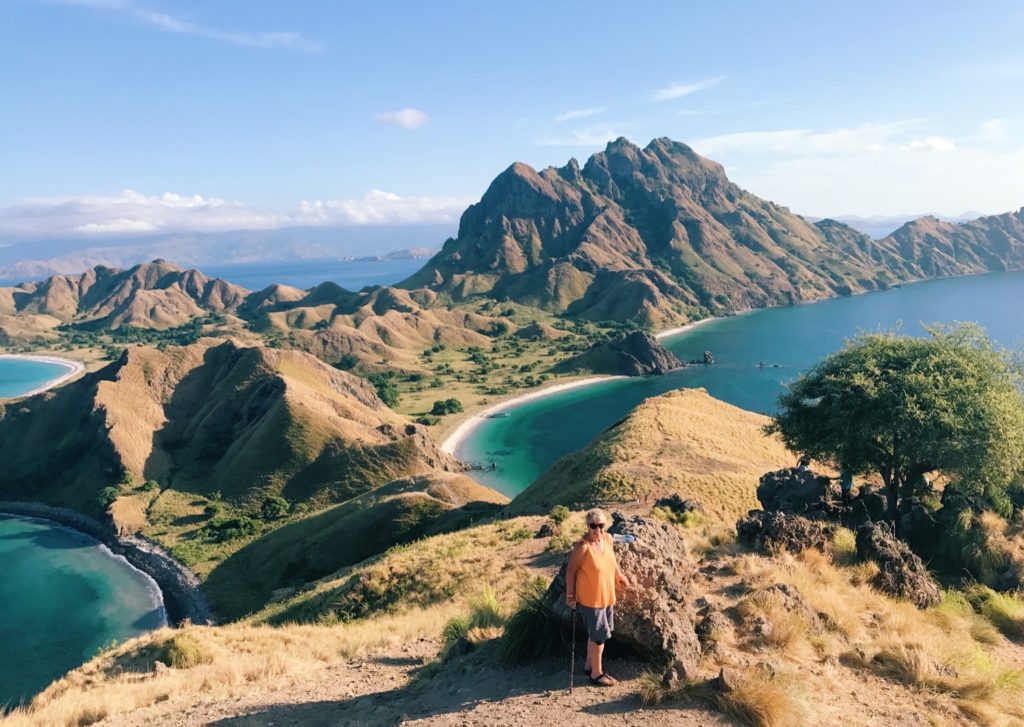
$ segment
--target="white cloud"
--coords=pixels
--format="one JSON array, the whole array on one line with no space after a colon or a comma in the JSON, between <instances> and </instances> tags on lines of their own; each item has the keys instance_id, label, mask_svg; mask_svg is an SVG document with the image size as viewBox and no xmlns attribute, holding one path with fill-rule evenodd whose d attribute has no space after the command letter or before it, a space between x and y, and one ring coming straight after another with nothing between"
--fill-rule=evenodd
<instances>
[{"instance_id":1,"label":"white cloud","mask_svg":"<svg viewBox=\"0 0 1024 727\"><path fill-rule=\"evenodd\" d=\"M860 126L822 131L813 131L805 129L790 129L733 133L706 138L695 142L694 146L700 153L710 156L727 153L790 154L814 152L819 153L856 153L881 150L896 137L921 126L923 121L919 119L907 119L893 122L864 124Z\"/></svg>"},{"instance_id":2,"label":"white cloud","mask_svg":"<svg viewBox=\"0 0 1024 727\"><path fill-rule=\"evenodd\" d=\"M264 229L299 226L349 226L373 224L447 223L456 221L461 213L473 200L461 197L405 197L375 189L356 199L302 201L296 210L281 213L252 207L236 202L196 195L188 196L171 193L147 195L128 189L114 195L31 199L18 204L0 208L0 238L19 238L137 234L165 232L207 232Z\"/></svg>"},{"instance_id":3,"label":"white cloud","mask_svg":"<svg viewBox=\"0 0 1024 727\"><path fill-rule=\"evenodd\" d=\"M306 38L303 34L296 32L254 32L216 29L204 26L161 12L142 7L129 0L52 0L58 4L85 7L103 11L117 12L130 17L137 22L167 33L186 35L236 45L265 49L278 48L309 52L323 50L321 45Z\"/></svg>"},{"instance_id":4,"label":"white cloud","mask_svg":"<svg viewBox=\"0 0 1024 727\"><path fill-rule=\"evenodd\" d=\"M420 110L412 108L405 108L400 110L380 113L375 116L375 120L379 123L396 125L403 128L412 130L420 127L429 121L429 116L424 112Z\"/></svg>"},{"instance_id":5,"label":"white cloud","mask_svg":"<svg viewBox=\"0 0 1024 727\"><path fill-rule=\"evenodd\" d=\"M726 76L718 76L720 77L711 78L688 84L675 84L655 90L652 94L651 99L658 102L670 100L686 96L705 89L709 88L718 84L725 80Z\"/></svg>"},{"instance_id":6,"label":"white cloud","mask_svg":"<svg viewBox=\"0 0 1024 727\"><path fill-rule=\"evenodd\" d=\"M567 130L565 133L536 140L535 144L547 146L575 146L598 147L603 146L608 142L626 135L621 129L607 125L590 125L581 128Z\"/></svg>"},{"instance_id":7,"label":"white cloud","mask_svg":"<svg viewBox=\"0 0 1024 727\"><path fill-rule=\"evenodd\" d=\"M557 123L561 123L567 121L585 118L599 114L605 111L605 107L595 107L568 111L558 115L553 119Z\"/></svg>"},{"instance_id":8,"label":"white cloud","mask_svg":"<svg viewBox=\"0 0 1024 727\"><path fill-rule=\"evenodd\" d=\"M911 141L907 147L910 151L931 152L946 152L956 150L956 143L951 139L941 136L930 136L924 139L916 139Z\"/></svg>"},{"instance_id":9,"label":"white cloud","mask_svg":"<svg viewBox=\"0 0 1024 727\"><path fill-rule=\"evenodd\" d=\"M995 142L1004 141L1008 135L1008 123L1006 119L1001 118L997 118L982 122L979 126L979 133L977 137L979 140Z\"/></svg>"},{"instance_id":10,"label":"white cloud","mask_svg":"<svg viewBox=\"0 0 1024 727\"><path fill-rule=\"evenodd\" d=\"M755 193L803 213L824 216L847 213L867 215L897 215L916 210L930 210L955 216L967 209L997 212L1019 209L1024 203L1024 148L1010 143L1003 124L981 123L979 135L959 138L930 133L928 120L907 119L824 130L790 129L745 132L716 136L694 142L696 150L723 163L733 180Z\"/></svg>"}]
</instances>

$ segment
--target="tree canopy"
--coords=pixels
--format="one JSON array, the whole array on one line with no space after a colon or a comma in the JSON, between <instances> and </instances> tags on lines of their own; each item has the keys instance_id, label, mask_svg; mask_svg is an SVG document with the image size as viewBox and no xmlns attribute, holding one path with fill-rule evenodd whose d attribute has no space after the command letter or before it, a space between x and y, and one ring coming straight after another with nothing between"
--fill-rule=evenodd
<instances>
[{"instance_id":1,"label":"tree canopy","mask_svg":"<svg viewBox=\"0 0 1024 727\"><path fill-rule=\"evenodd\" d=\"M788 387L779 399L780 409L766 431L779 434L787 446L852 474L879 473L886 484L889 518L896 519L900 498L911 494L926 473L938 471L979 492L990 488L1005 489L1024 464L1024 400L1021 395L1021 378L1009 355L995 348L981 328L970 323L951 327L929 327L926 339L890 333L862 334L825 359Z\"/></svg>"}]
</instances>

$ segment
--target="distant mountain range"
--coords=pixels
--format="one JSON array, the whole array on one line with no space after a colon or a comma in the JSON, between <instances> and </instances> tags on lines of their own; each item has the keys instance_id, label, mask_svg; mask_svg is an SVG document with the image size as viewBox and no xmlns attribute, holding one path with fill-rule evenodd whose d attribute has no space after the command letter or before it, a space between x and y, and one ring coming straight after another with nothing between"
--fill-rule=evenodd
<instances>
[{"instance_id":1,"label":"distant mountain range","mask_svg":"<svg viewBox=\"0 0 1024 727\"><path fill-rule=\"evenodd\" d=\"M877 215L869 216L848 215L834 216L829 218L845 224L875 239L880 239L890 234L907 223L925 217L932 217L947 222L957 223L970 221L984 216L982 212L970 211L956 216L948 216L932 213L890 216ZM804 215L805 219L812 222L817 222L825 218Z\"/></svg>"},{"instance_id":2,"label":"distant mountain range","mask_svg":"<svg viewBox=\"0 0 1024 727\"><path fill-rule=\"evenodd\" d=\"M928 218L910 222L879 241L833 219L812 223L784 207L751 194L729 181L721 165L702 157L684 144L661 137L642 149L621 137L580 167L574 159L562 168L534 169L522 163L513 164L493 181L481 200L463 214L458 232L427 265L400 285L412 289L427 287L453 303L478 296L510 300L585 319L627 321L658 327L703 314L801 302L883 288L900 281L1023 267L1024 263L1024 224L1021 213L987 217L959 225Z\"/></svg>"},{"instance_id":3,"label":"distant mountain range","mask_svg":"<svg viewBox=\"0 0 1024 727\"><path fill-rule=\"evenodd\" d=\"M0 280L20 281L41 279L56 274L76 274L97 266L124 268L155 259L169 259L186 266L205 266L303 260L375 258L391 259L426 256L436 251L437 243L453 232L451 225L374 225L343 227L305 227L268 230L244 230L214 233L179 233L142 237L91 237L28 242L0 246Z\"/></svg>"}]
</instances>

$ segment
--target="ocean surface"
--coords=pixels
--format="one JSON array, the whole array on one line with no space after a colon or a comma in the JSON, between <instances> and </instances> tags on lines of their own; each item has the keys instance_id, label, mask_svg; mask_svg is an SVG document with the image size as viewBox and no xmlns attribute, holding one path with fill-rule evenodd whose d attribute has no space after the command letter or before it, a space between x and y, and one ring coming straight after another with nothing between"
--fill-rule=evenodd
<instances>
[{"instance_id":1,"label":"ocean surface","mask_svg":"<svg viewBox=\"0 0 1024 727\"><path fill-rule=\"evenodd\" d=\"M368 285L390 285L401 281L420 269L427 262L424 258L415 259L350 261L328 260L306 260L286 262L198 266L206 275L221 278L250 290L259 290L275 283L306 289L327 281L333 282L348 290L357 291Z\"/></svg>"},{"instance_id":2,"label":"ocean surface","mask_svg":"<svg viewBox=\"0 0 1024 727\"><path fill-rule=\"evenodd\" d=\"M4 563L0 589L0 708L26 700L60 676L94 656L101 647L142 634L166 623L156 584L92 538L47 521L0 515L0 562Z\"/></svg>"},{"instance_id":3,"label":"ocean surface","mask_svg":"<svg viewBox=\"0 0 1024 727\"><path fill-rule=\"evenodd\" d=\"M0 358L0 399L5 398L19 396L35 389L54 379L58 378L68 372L68 367L52 363L30 360L10 359Z\"/></svg>"},{"instance_id":4,"label":"ocean surface","mask_svg":"<svg viewBox=\"0 0 1024 727\"><path fill-rule=\"evenodd\" d=\"M664 376L607 381L533 400L509 410L509 417L486 419L458 447L455 454L465 462L498 465L496 470L470 472L475 479L510 496L518 494L557 459L586 445L593 437L621 419L643 399L682 387L705 387L713 396L748 410L770 413L775 409L777 397L785 385L859 332L900 327L905 334L924 335L923 323L974 321L984 326L992 338L1007 349L1024 350L1024 317L1019 313L1024 299L1024 273L1000 273L922 282L887 291L799 306L763 310L710 322L661 342L684 361L700 359L704 350L712 351L715 362L712 366L695 365Z\"/></svg>"}]
</instances>

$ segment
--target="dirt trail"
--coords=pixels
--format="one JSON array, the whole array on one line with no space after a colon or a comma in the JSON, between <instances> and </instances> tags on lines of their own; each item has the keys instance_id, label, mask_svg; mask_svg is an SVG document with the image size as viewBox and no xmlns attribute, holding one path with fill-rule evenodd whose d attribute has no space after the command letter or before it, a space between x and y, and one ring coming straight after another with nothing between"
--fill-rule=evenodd
<instances>
[{"instance_id":1,"label":"dirt trail","mask_svg":"<svg viewBox=\"0 0 1024 727\"><path fill-rule=\"evenodd\" d=\"M576 688L569 694L566 667L548 661L536 667L507 670L493 665L493 658L481 653L455 660L430 679L416 679L416 673L425 660L433 658L441 645L435 640L424 640L403 647L398 653L381 652L324 669L272 690L255 689L238 700L182 704L173 699L119 718L102 721L101 725L125 727L216 725L220 727L348 725L588 725L611 721L626 725L680 725L684 727L713 727L732 724L711 711L697 708L644 709L638 700L636 679L644 668L639 662L624 659L610 660L606 668L623 680L613 688L590 687L581 673L576 673Z\"/></svg>"}]
</instances>

